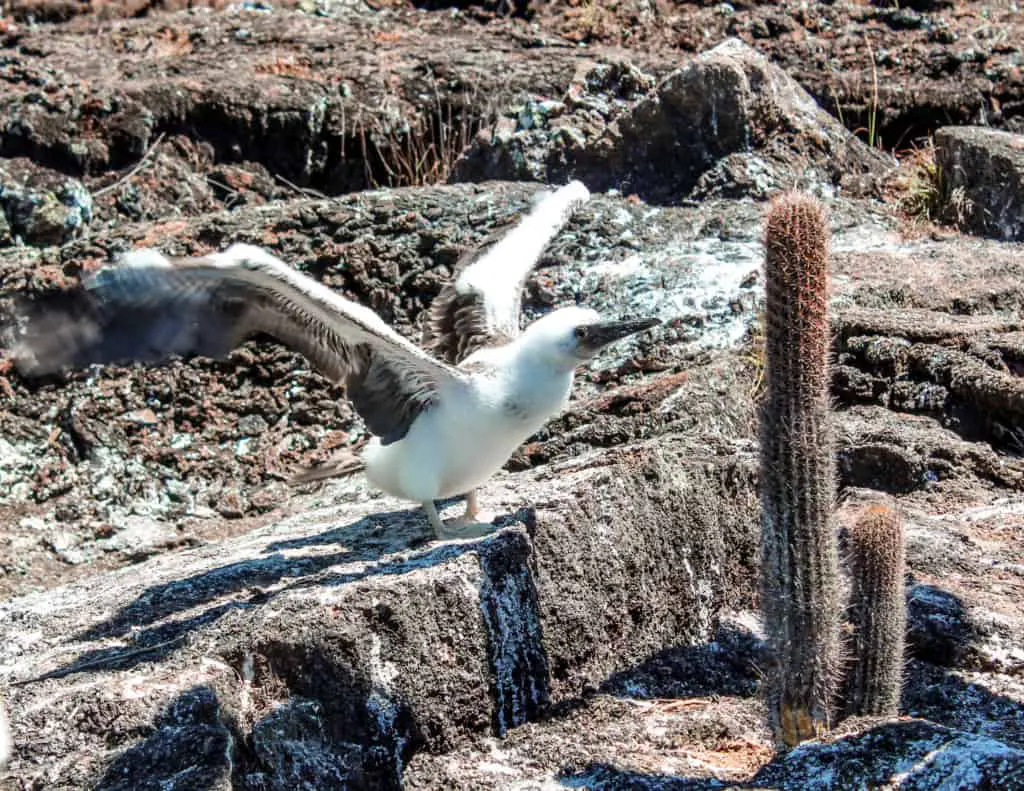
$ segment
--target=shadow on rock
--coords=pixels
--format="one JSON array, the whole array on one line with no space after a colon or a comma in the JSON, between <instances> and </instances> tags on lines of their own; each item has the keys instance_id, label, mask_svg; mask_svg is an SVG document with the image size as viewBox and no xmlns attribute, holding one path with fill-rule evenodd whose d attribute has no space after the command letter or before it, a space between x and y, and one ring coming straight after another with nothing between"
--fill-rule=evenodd
<instances>
[{"instance_id":1,"label":"shadow on rock","mask_svg":"<svg viewBox=\"0 0 1024 791\"><path fill-rule=\"evenodd\" d=\"M1024 787L1024 752L987 737L953 730L924 720L888 721L850 720L842 732L823 742L809 742L767 763L747 782L727 782L713 778L678 777L637 772L603 763L592 764L581 770L564 773L558 778L564 787L606 791L632 789L655 789L673 791L732 788L739 789L777 788L781 791L832 791L836 789L880 787L898 780L899 787L907 789L966 788L1011 789Z\"/></svg>"},{"instance_id":2,"label":"shadow on rock","mask_svg":"<svg viewBox=\"0 0 1024 791\"><path fill-rule=\"evenodd\" d=\"M336 672L323 700L294 696L281 703L268 696L258 677L240 707L229 705L210 686L197 686L181 693L162 710L147 729L144 739L120 753L107 769L93 791L137 791L141 789L184 789L200 791L228 786L249 791L290 788L399 789L402 751L417 740L411 722L400 722L400 706L370 693L368 683ZM254 719L254 709L265 714ZM376 707L365 705L365 701L375 702Z\"/></svg>"},{"instance_id":3,"label":"shadow on rock","mask_svg":"<svg viewBox=\"0 0 1024 791\"><path fill-rule=\"evenodd\" d=\"M162 788L204 790L224 787L225 781L230 777L234 737L219 718L220 706L216 693L208 686L197 686L182 693L163 709L145 739L122 752L113 762L95 787L93 791L132 791Z\"/></svg>"},{"instance_id":4,"label":"shadow on rock","mask_svg":"<svg viewBox=\"0 0 1024 791\"><path fill-rule=\"evenodd\" d=\"M1019 677L1024 669L1020 648L1024 634L1024 626L1012 611L995 608L984 599L970 597L965 601L955 594L935 586L911 581L907 591L908 626L907 643L909 656L934 665L966 671L995 672Z\"/></svg>"},{"instance_id":5,"label":"shadow on rock","mask_svg":"<svg viewBox=\"0 0 1024 791\"><path fill-rule=\"evenodd\" d=\"M603 763L594 763L579 771L559 775L557 779L562 787L584 789L591 791L639 791L647 789L661 791L701 791L727 788L740 788L745 786L725 783L713 778L682 778L663 775L634 772Z\"/></svg>"},{"instance_id":6,"label":"shadow on rock","mask_svg":"<svg viewBox=\"0 0 1024 791\"><path fill-rule=\"evenodd\" d=\"M968 620L967 610L959 597L938 587L926 584L908 585L907 596L908 623L907 648L914 657L930 664L948 667L960 665L959 661L972 640L973 636Z\"/></svg>"},{"instance_id":7,"label":"shadow on rock","mask_svg":"<svg viewBox=\"0 0 1024 791\"><path fill-rule=\"evenodd\" d=\"M269 791L273 789L364 789L396 791L401 787L401 768L424 742L422 726L408 705L371 683L366 675L325 651L282 642L263 645L263 656L250 664L241 655L228 657L232 664L241 666L248 685L237 720L243 733L235 753L231 787L247 791Z\"/></svg>"},{"instance_id":8,"label":"shadow on rock","mask_svg":"<svg viewBox=\"0 0 1024 791\"><path fill-rule=\"evenodd\" d=\"M260 588L272 585L284 578L307 577L333 565L375 560L394 547L393 543L373 540L373 535L381 525L408 516L407 511L378 514L362 518L351 524L294 543L286 541L269 544L264 551L274 553L264 557L243 560L214 568L186 578L152 586L106 621L92 627L78 635L76 639L87 640L123 635L136 627L152 623L177 613L247 589L256 589L256 601L262 598ZM322 544L343 542L358 547L328 554L300 556L283 554L282 550ZM358 578L373 572L361 572L351 578ZM237 601L233 605L244 606L249 602Z\"/></svg>"},{"instance_id":9,"label":"shadow on rock","mask_svg":"<svg viewBox=\"0 0 1024 791\"><path fill-rule=\"evenodd\" d=\"M805 790L877 787L896 781L902 789L945 789L974 788L1007 789L1024 787L1024 752L983 736L953 730L923 720L883 721L850 721L845 729L849 731L826 742L806 743L763 767L746 787L759 788L765 786Z\"/></svg>"},{"instance_id":10,"label":"shadow on rock","mask_svg":"<svg viewBox=\"0 0 1024 791\"><path fill-rule=\"evenodd\" d=\"M400 575L419 569L442 565L468 552L478 550L481 544L489 540L491 536L486 536L480 539L459 543L443 544L429 548L398 560L392 560L351 572L331 572L315 577L306 576L284 587L281 591L299 589L308 587L337 586L344 585L371 577L385 575Z\"/></svg>"},{"instance_id":11,"label":"shadow on rock","mask_svg":"<svg viewBox=\"0 0 1024 791\"><path fill-rule=\"evenodd\" d=\"M130 645L98 649L84 652L72 662L31 679L32 682L54 679L85 671L99 671L106 672L129 669L143 663L156 663L164 660L181 645L192 631L217 620L229 612L251 606L246 603L234 601L213 607L194 617L147 629L140 630L133 635Z\"/></svg>"},{"instance_id":12,"label":"shadow on rock","mask_svg":"<svg viewBox=\"0 0 1024 791\"><path fill-rule=\"evenodd\" d=\"M986 686L970 681L970 677L956 671L912 660L906 669L900 711L911 716L924 718L948 727L988 736L1024 750L1024 704L1007 694L1000 694L999 688ZM1018 694L1024 685L1010 677L992 676L993 685L1001 683L1015 686Z\"/></svg>"},{"instance_id":13,"label":"shadow on rock","mask_svg":"<svg viewBox=\"0 0 1024 791\"><path fill-rule=\"evenodd\" d=\"M718 629L712 642L693 646L674 646L656 654L637 666L612 675L601 684L600 692L614 696L644 699L661 698L683 698L718 695L750 697L757 693L759 658L763 649L763 642L752 632L734 624L723 624Z\"/></svg>"},{"instance_id":14,"label":"shadow on rock","mask_svg":"<svg viewBox=\"0 0 1024 791\"><path fill-rule=\"evenodd\" d=\"M907 666L900 716L923 719L879 720L853 718L842 722L824 742L811 742L766 764L749 781L650 773L602 762L565 767L558 779L563 787L607 791L622 789L684 790L733 788L832 789L879 786L901 776L900 788L984 788L1001 789L1024 788L1024 707L1018 699L1022 685L1012 676L986 676L986 686L972 682L970 673L913 659ZM765 646L753 633L733 624L723 624L710 644L674 647L659 653L637 666L609 677L601 686L601 693L630 698L667 699L712 698L716 695L750 697L757 695L759 659ZM967 610L958 597L934 587L917 585L907 592L918 622L908 639L914 651L947 665L964 651L953 653L952 642L963 648L971 644L974 632L966 623Z\"/></svg>"},{"instance_id":15,"label":"shadow on rock","mask_svg":"<svg viewBox=\"0 0 1024 791\"><path fill-rule=\"evenodd\" d=\"M180 646L193 631L208 625L233 611L261 606L278 594L286 591L317 586L344 585L379 575L398 575L443 564L470 551L482 551L482 545L491 543L488 536L479 541L435 545L397 560L373 563L395 545L385 539L370 543L360 541L361 549L304 557L286 556L278 552L267 557L228 564L187 578L151 587L107 621L92 627L76 636L76 640L93 640L132 633L130 645L86 651L72 662L32 680L59 678L75 672L124 670L140 664L161 661ZM343 538L352 543L353 531L371 532L391 520L409 516L407 512L393 512L366 517L346 527L334 529L308 539L306 545L333 543ZM188 618L163 622L169 616L243 591L247 594L208 607ZM325 569L339 564L367 562L352 572L319 573ZM287 576L291 581L270 593L260 589L278 582ZM282 541L267 548L285 548Z\"/></svg>"},{"instance_id":16,"label":"shadow on rock","mask_svg":"<svg viewBox=\"0 0 1024 791\"><path fill-rule=\"evenodd\" d=\"M395 761L397 744L394 738L390 747L380 744L365 745L332 739L325 719L323 706L315 700L293 699L278 707L254 725L248 744L248 760L236 769L235 787L247 791L262 791L266 789L331 788L396 790L400 788Z\"/></svg>"}]
</instances>

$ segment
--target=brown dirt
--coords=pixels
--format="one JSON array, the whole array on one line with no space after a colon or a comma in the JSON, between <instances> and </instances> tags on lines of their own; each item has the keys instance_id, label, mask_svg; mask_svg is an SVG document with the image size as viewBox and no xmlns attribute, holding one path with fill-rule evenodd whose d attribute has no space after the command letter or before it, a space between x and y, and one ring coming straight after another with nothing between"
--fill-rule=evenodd
<instances>
[{"instance_id":1,"label":"brown dirt","mask_svg":"<svg viewBox=\"0 0 1024 791\"><path fill-rule=\"evenodd\" d=\"M607 3L573 0L526 3L415 3L408 0L383 0L369 4L378 11L371 28L361 34L373 40L380 65L393 67L411 48L429 46L424 37L452 37L468 50L485 42L497 61L504 41L518 48L545 46L549 48L583 47L584 55L624 49L639 64L664 73L682 54L703 51L728 36L737 36L770 56L798 79L820 103L866 136L871 126L882 145L899 149L943 124L977 121L1019 128L1024 124L1024 72L1020 63L1024 21L1010 0L903 3L852 1L814 4L813 9L798 0L779 2L738 1L733 3L620 0ZM152 3L142 1L69 3L64 0L7 0L7 38L27 36L22 20L55 20L83 16L72 30L110 33L123 54L148 58L200 54L211 41L189 35L180 19L163 13L186 5L176 1ZM309 54L295 35L281 35L257 73L330 82L331 74L323 72L324 48ZM352 19L346 6L285 1L274 8L320 9L326 15ZM259 23L254 23L246 45L260 40ZM189 3L188 8L223 7L223 2ZM445 57L432 47L426 62ZM524 13L509 15L500 12L525 6ZM423 13L417 6L437 7L433 13ZM528 90L543 94L542 85L533 84ZM143 17L126 25L115 20ZM446 5L462 6L454 15ZM372 14L362 11L359 23Z\"/></svg>"},{"instance_id":2,"label":"brown dirt","mask_svg":"<svg viewBox=\"0 0 1024 791\"><path fill-rule=\"evenodd\" d=\"M438 114L462 118L464 142L493 109L514 96L560 97L583 63L623 55L654 75L664 75L686 54L704 50L733 35L746 41L790 72L823 106L866 139L891 149L908 148L943 124L977 122L1020 129L1024 124L1024 76L1020 67L1024 22L1008 2L957 2L926 13L858 2L819 4L809 13L803 3L545 3L529 5L529 20L502 16L470 5L463 12L423 12L406 3L387 3L377 12L325 5L326 19L297 10L219 12L164 13L158 6L70 4L10 2L0 35L7 58L0 66L6 96L0 103L0 156L26 156L64 172L91 175L87 187L107 186L139 157L163 134L158 165L133 182L140 195L106 194L98 210L138 218L153 216L149 205L158 197L176 213L207 210L214 203L269 199L292 190L283 180L336 193L395 178L396 158L415 158L407 140L390 137L394 119L406 116L425 129ZM347 100L318 118L317 104L340 93ZM70 12L77 16L68 23L31 26L22 20L62 18ZM250 175L216 172L215 163L247 171ZM294 141L284 148L275 142L281 133ZM320 131L342 135L328 145Z\"/></svg>"}]
</instances>

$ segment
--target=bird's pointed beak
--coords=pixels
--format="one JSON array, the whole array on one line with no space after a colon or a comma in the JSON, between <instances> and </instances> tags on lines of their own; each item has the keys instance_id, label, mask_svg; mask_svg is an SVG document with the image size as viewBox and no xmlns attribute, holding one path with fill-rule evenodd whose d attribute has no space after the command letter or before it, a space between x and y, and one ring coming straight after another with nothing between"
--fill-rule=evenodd
<instances>
[{"instance_id":1,"label":"bird's pointed beak","mask_svg":"<svg viewBox=\"0 0 1024 791\"><path fill-rule=\"evenodd\" d=\"M582 349L592 352L596 352L609 345L630 335L645 331L662 323L659 319L649 318L647 319L640 319L609 321L604 321L581 326L578 331L579 343Z\"/></svg>"}]
</instances>

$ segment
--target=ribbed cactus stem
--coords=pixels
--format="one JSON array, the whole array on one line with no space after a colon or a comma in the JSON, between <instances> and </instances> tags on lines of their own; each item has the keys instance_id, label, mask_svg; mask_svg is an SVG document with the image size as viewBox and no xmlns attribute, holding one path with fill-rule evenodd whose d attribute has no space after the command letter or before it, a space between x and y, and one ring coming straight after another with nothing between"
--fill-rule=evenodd
<instances>
[{"instance_id":1,"label":"ribbed cactus stem","mask_svg":"<svg viewBox=\"0 0 1024 791\"><path fill-rule=\"evenodd\" d=\"M853 635L852 652L845 682L845 709L847 714L889 716L897 714L902 686L906 616L904 585L905 563L904 534L901 515L893 504L874 504L867 507L851 527L849 533L849 566L851 575L850 614Z\"/></svg>"},{"instance_id":2,"label":"ribbed cactus stem","mask_svg":"<svg viewBox=\"0 0 1024 791\"><path fill-rule=\"evenodd\" d=\"M840 642L841 613L837 545L831 524L836 476L829 408L828 232L823 207L810 196L789 193L772 202L766 220L765 393L762 410L760 436L761 451L760 478L762 507L761 572L762 609L772 658L766 680L769 716L779 744L789 747L822 734L828 729L841 671Z\"/></svg>"}]
</instances>

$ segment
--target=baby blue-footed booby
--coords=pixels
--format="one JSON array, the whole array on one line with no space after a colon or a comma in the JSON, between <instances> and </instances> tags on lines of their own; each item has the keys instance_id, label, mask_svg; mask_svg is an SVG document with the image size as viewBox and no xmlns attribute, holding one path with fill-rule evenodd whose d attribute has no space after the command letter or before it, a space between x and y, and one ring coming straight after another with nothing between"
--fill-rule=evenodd
<instances>
[{"instance_id":1,"label":"baby blue-footed booby","mask_svg":"<svg viewBox=\"0 0 1024 791\"><path fill-rule=\"evenodd\" d=\"M346 394L374 437L361 452L367 481L388 494L421 503L438 538L448 535L433 501L466 494L466 513L455 522L460 525L478 520L476 489L504 464L520 444L563 408L570 395L575 369L611 343L660 323L654 319L605 321L591 309L570 307L554 310L520 331L521 292L544 247L590 196L585 186L573 181L540 200L511 231L467 262L429 308L421 349L395 332L374 312L339 295L261 249L240 243L205 257L172 259L150 250L135 251L122 258L120 266L102 269L84 280L79 307L36 311L23 315L15 362L24 375L39 375L70 367L125 361L158 362L174 354L222 357L255 333L265 333L301 353L328 378L346 385Z\"/></svg>"}]
</instances>

